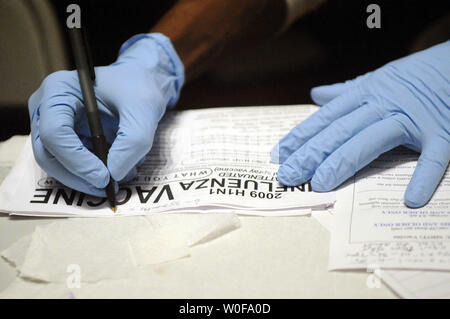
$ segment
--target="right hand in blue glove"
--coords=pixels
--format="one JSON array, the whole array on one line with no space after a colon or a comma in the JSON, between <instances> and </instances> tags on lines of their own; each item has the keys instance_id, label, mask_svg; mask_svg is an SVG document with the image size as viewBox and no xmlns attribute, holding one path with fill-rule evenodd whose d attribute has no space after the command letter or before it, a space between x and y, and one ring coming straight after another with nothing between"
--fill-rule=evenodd
<instances>
[{"instance_id":1,"label":"right hand in blue glove","mask_svg":"<svg viewBox=\"0 0 450 319\"><path fill-rule=\"evenodd\" d=\"M392 62L372 72L348 82L314 88L311 93L314 101L323 107L296 127L278 143L272 152L272 160L281 164L278 173L278 178L281 183L288 186L298 185L311 179L311 185L314 191L324 192L332 190L383 153L397 146L402 145L421 153L417 166L405 194L405 203L410 207L421 207L428 202L440 181L448 165L450 157L450 40L423 51Z\"/></svg>"},{"instance_id":2,"label":"right hand in blue glove","mask_svg":"<svg viewBox=\"0 0 450 319\"><path fill-rule=\"evenodd\" d=\"M31 125L31 132L33 151L37 162L43 170L66 186L91 195L105 197L104 187L108 184L111 175L113 179L120 182L132 179L137 174L136 167L150 150L157 125L167 107L173 106L177 100L184 81L184 68L169 39L160 33L137 35L125 42L120 51L118 61L108 66L95 68L96 76L95 92L106 139L111 146L107 161L107 167L91 151L90 133L79 83L77 71L59 71L48 76L37 91L33 93L28 102Z\"/></svg>"}]
</instances>

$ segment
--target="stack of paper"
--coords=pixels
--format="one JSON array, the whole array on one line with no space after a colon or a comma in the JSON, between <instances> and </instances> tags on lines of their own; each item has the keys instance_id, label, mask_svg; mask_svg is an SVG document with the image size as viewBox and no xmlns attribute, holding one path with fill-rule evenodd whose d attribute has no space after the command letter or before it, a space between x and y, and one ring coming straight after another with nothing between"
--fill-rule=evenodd
<instances>
[{"instance_id":1,"label":"stack of paper","mask_svg":"<svg viewBox=\"0 0 450 319\"><path fill-rule=\"evenodd\" d=\"M314 106L275 106L271 107L250 107L203 109L169 113L159 125L153 148L139 168L137 177L126 185L122 185L118 194L118 215L143 215L149 212L216 211L233 209L242 214L275 215L310 214L311 209L324 209L334 204L334 193L314 193L309 184L293 187L286 187L278 183L276 175L279 166L270 162L270 150L290 129L318 109ZM11 214L47 216L107 216L113 214L104 199L94 198L67 188L45 174L35 163L29 141L11 172L0 187L0 211Z\"/></svg>"},{"instance_id":2,"label":"stack of paper","mask_svg":"<svg viewBox=\"0 0 450 319\"><path fill-rule=\"evenodd\" d=\"M404 192L417 164L417 154L404 148L399 148L383 155L361 171L337 192L337 199L331 224L330 269L366 269L380 277L401 296L419 298L450 297L450 174L448 169L430 202L424 207L417 209L407 208L403 202ZM414 269L414 271L396 270L391 269Z\"/></svg>"}]
</instances>

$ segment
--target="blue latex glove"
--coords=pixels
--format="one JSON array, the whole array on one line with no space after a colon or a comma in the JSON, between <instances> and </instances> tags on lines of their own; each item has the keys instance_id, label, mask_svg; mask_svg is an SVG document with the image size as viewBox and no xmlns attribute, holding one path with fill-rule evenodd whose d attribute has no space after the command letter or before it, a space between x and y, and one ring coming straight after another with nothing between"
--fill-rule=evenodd
<instances>
[{"instance_id":1,"label":"blue latex glove","mask_svg":"<svg viewBox=\"0 0 450 319\"><path fill-rule=\"evenodd\" d=\"M314 88L311 92L313 100L323 107L296 127L277 144L271 153L272 161L282 164L278 172L278 178L281 183L288 186L298 185L311 179L311 186L314 191L325 192L335 188L383 153L401 145L421 153L416 169L405 193L405 203L410 207L421 207L428 202L440 181L449 163L450 153L450 41L441 44L420 52L392 62L372 72L347 82Z\"/></svg>"},{"instance_id":2,"label":"blue latex glove","mask_svg":"<svg viewBox=\"0 0 450 319\"><path fill-rule=\"evenodd\" d=\"M125 42L120 51L118 61L108 66L95 68L96 76L95 92L106 139L111 146L107 161L107 168L91 151L90 133L77 74L77 71L59 71L48 76L28 101L31 125L32 145L36 161L48 174L67 186L88 194L105 197L104 187L108 184L110 175L117 181L131 180L136 174L136 167L151 148L156 128L167 107L173 106L177 100L184 81L184 68L169 39L161 34L154 33L137 35Z\"/></svg>"}]
</instances>

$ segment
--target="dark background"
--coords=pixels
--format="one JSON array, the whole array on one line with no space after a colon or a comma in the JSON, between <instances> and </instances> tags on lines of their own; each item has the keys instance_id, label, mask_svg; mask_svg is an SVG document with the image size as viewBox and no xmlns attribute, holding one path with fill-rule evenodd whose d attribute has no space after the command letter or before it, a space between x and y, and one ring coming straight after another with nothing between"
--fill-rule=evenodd
<instances>
[{"instance_id":1,"label":"dark background","mask_svg":"<svg viewBox=\"0 0 450 319\"><path fill-rule=\"evenodd\" d=\"M298 104L311 103L309 92L311 88L318 85L344 81L379 67L388 62L411 53L414 49L414 43L421 32L449 13L449 1L419 0L364 1L360 0L328 0L324 5L296 23L283 35L219 61L217 68L205 74L200 78L185 85L177 109L220 106ZM80 3L84 21L88 27L88 37L95 65L106 65L115 61L120 45L134 34L147 32L172 5L175 1L167 0L153 1L124 0L52 0L63 27L67 16L66 8L69 3ZM28 115L26 111L16 111L12 114L0 114L1 122L0 141L14 134L29 134ZM381 29L369 29L366 25L366 8L369 3L377 3L381 8Z\"/></svg>"}]
</instances>

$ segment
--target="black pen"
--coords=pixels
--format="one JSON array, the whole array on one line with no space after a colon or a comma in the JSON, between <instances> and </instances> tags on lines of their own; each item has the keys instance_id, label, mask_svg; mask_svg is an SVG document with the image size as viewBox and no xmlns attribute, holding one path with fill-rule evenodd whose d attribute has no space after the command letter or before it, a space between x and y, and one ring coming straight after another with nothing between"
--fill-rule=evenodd
<instances>
[{"instance_id":1,"label":"black pen","mask_svg":"<svg viewBox=\"0 0 450 319\"><path fill-rule=\"evenodd\" d=\"M102 125L100 119L94 88L95 78L95 71L91 60L87 41L81 28L74 27L69 29L70 38L81 88L90 130L94 153L106 166L107 164L108 146L103 131ZM116 201L115 196L114 181L111 177L109 182L105 189L107 197L113 211L116 212Z\"/></svg>"}]
</instances>

